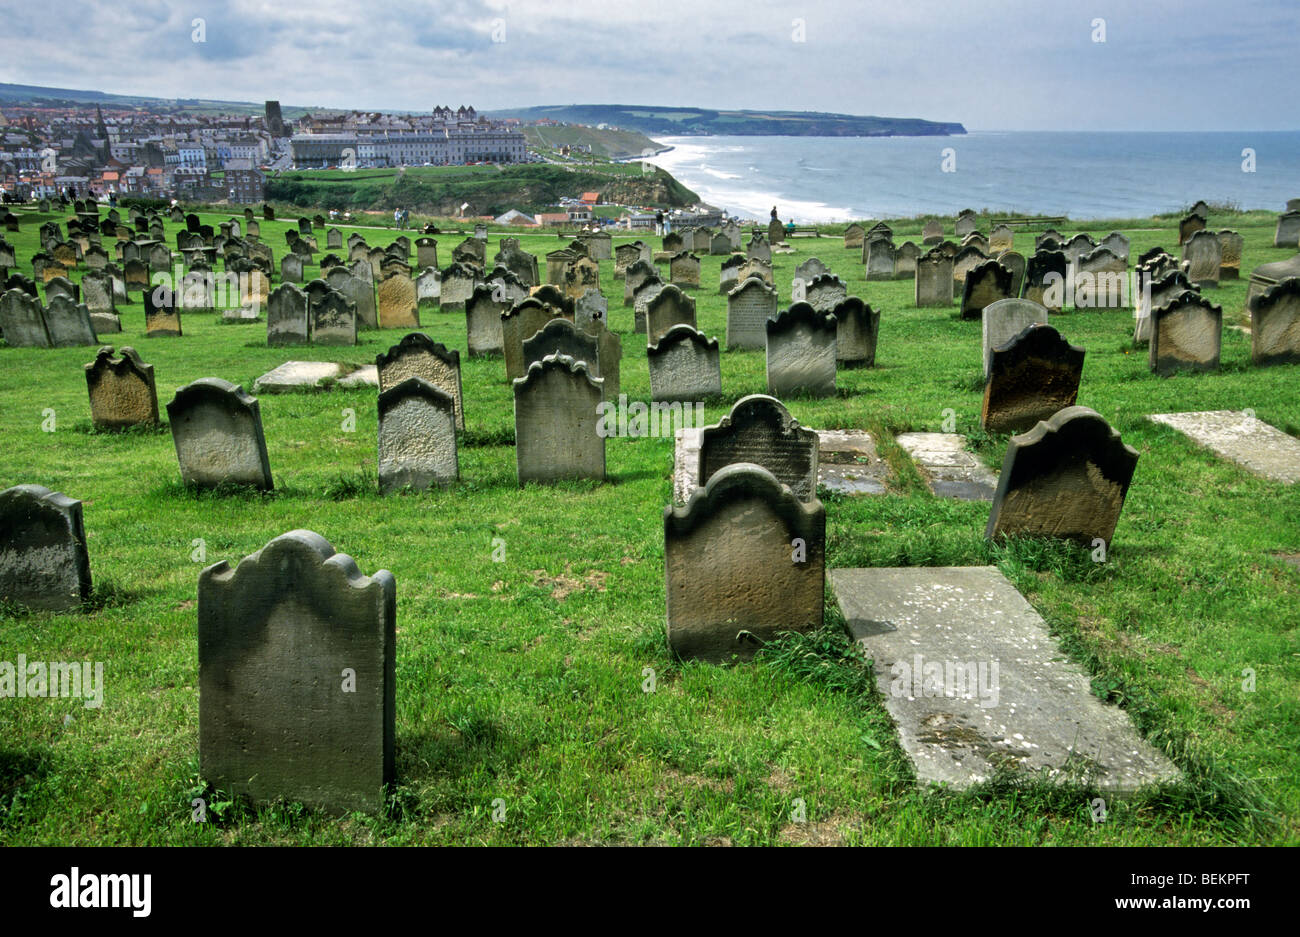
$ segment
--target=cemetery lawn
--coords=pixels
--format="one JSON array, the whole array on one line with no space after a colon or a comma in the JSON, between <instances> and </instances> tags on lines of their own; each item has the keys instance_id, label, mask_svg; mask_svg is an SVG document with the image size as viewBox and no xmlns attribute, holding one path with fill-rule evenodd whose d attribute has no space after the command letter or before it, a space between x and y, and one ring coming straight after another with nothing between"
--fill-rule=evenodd
<instances>
[{"instance_id":1,"label":"cemetery lawn","mask_svg":"<svg viewBox=\"0 0 1300 937\"><path fill-rule=\"evenodd\" d=\"M662 511L671 496L672 439L608 439L608 482L516 487L511 393L500 358L468 359L464 316L422 309L423 332L461 352L467 429L460 442L460 483L446 492L378 496L374 388L259 397L275 487L272 494L193 494L182 487L169 431L93 432L83 370L95 349L0 349L0 487L32 482L83 500L95 596L77 615L0 610L0 661L103 661L106 687L102 709L69 699L0 699L0 844L1212 844L1300 842L1300 565L1300 489L1257 478L1145 418L1149 413L1246 408L1283 431L1300 435L1300 366L1251 367L1248 336L1225 325L1240 322L1246 279L1205 291L1226 310L1221 372L1157 379L1132 341L1132 311L1074 311L1051 320L1068 340L1087 349L1079 402L1103 414L1141 458L1105 563L1079 548L1032 540L994 549L983 538L990 505L934 498L893 438L904 431L940 431L947 407L980 455L999 469L1007 437L982 434L980 324L946 310L912 308L912 282L866 283L859 254L828 238L792 240L795 252L773 258L784 306L795 265L816 254L883 315L876 368L840 372L838 397L784 401L806 427L870 429L893 471L887 496L825 496L829 567L995 564L1013 581L1093 679L1094 692L1126 708L1143 735L1177 762L1187 781L1108 804L1105 822L1092 822L1091 791L997 780L969 793L918 790L869 672L846 638L828 589L825 632L772 644L755 663L727 667L674 661L666 645ZM397 781L384 816L334 818L289 804L253 810L206 789L199 775L195 585L202 565L239 559L296 527L316 530L369 574L386 567L397 578ZM134 346L155 371L161 412L179 386L210 375L244 385L287 359L370 363L404 331L363 332L356 348L267 348L265 323L225 326L215 316L182 315L183 339L145 338L138 293L108 343ZM600 276L623 347L622 390L633 400L649 398L646 358L608 260ZM723 353L723 399L706 408L713 423L741 396L766 391L763 352ZM1245 238L1242 273L1295 252L1272 248L1272 223L1212 215L1210 228L1237 227ZM725 299L717 293L719 257L705 258L697 299L700 328L725 336ZM1176 228L1151 218L1129 229L1133 257L1157 244L1176 252ZM26 274L44 216L31 212L11 240ZM260 223L279 264L288 223ZM568 240L524 234L521 247L540 256ZM895 241L920 240L920 222L897 222ZM359 228L373 246L390 244L395 231ZM208 798L208 823L192 823L192 798ZM1032 254L1033 232L1020 231L1015 249ZM1059 225L1103 237L1109 225ZM460 237L439 236L444 264ZM493 538L505 541L504 562L493 562ZM800 798L808 820L791 821Z\"/></svg>"}]
</instances>

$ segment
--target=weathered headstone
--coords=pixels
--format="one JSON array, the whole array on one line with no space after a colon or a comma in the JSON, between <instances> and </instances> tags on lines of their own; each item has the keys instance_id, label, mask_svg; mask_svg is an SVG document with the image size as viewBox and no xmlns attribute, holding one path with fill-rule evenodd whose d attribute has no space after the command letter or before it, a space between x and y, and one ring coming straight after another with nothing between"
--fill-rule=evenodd
<instances>
[{"instance_id":1,"label":"weathered headstone","mask_svg":"<svg viewBox=\"0 0 1300 937\"><path fill-rule=\"evenodd\" d=\"M879 332L880 314L856 296L845 298L830 311L837 321L836 340L836 364L846 368L873 367Z\"/></svg>"},{"instance_id":2,"label":"weathered headstone","mask_svg":"<svg viewBox=\"0 0 1300 937\"><path fill-rule=\"evenodd\" d=\"M914 294L914 305L919 308L936 307L951 307L954 290L954 275L952 261L937 249L933 249L917 260Z\"/></svg>"},{"instance_id":3,"label":"weathered headstone","mask_svg":"<svg viewBox=\"0 0 1300 937\"><path fill-rule=\"evenodd\" d=\"M1222 309L1196 293L1184 292L1162 307L1153 310L1149 351L1149 365L1151 370L1162 377L1181 370L1207 371L1219 369L1222 335Z\"/></svg>"},{"instance_id":4,"label":"weathered headstone","mask_svg":"<svg viewBox=\"0 0 1300 937\"><path fill-rule=\"evenodd\" d=\"M1126 303L1126 279L1127 268L1124 260L1108 248L1100 246L1080 256L1076 261L1074 305L1076 309L1103 308L1122 308Z\"/></svg>"},{"instance_id":5,"label":"weathered headstone","mask_svg":"<svg viewBox=\"0 0 1300 937\"><path fill-rule=\"evenodd\" d=\"M475 289L466 306L467 347L469 356L474 357L503 353L502 316L510 310L513 304L506 298L497 296L495 290L484 284Z\"/></svg>"},{"instance_id":6,"label":"weathered headstone","mask_svg":"<svg viewBox=\"0 0 1300 937\"><path fill-rule=\"evenodd\" d=\"M845 249L861 249L864 235L865 235L865 228L860 224L856 223L852 223L845 230L843 237L843 245Z\"/></svg>"},{"instance_id":7,"label":"weathered headstone","mask_svg":"<svg viewBox=\"0 0 1300 937\"><path fill-rule=\"evenodd\" d=\"M94 361L84 366L93 425L100 429L115 429L139 425L156 425L159 419L153 366L142 362L134 349L128 346L121 349L119 357L114 357L112 345L99 348Z\"/></svg>"},{"instance_id":8,"label":"weathered headstone","mask_svg":"<svg viewBox=\"0 0 1300 937\"><path fill-rule=\"evenodd\" d=\"M695 476L699 485L705 485L712 476L728 465L741 462L752 462L772 473L783 485L788 485L801 501L814 499L817 484L819 443L817 433L800 425L779 400L771 396L755 394L740 398L717 424L703 428L700 434L699 469Z\"/></svg>"},{"instance_id":9,"label":"weathered headstone","mask_svg":"<svg viewBox=\"0 0 1300 937\"><path fill-rule=\"evenodd\" d=\"M407 276L394 272L379 282L377 293L378 297L377 308L380 328L418 328L420 324L419 319L417 295L414 282ZM444 299L444 310L447 305Z\"/></svg>"},{"instance_id":10,"label":"weathered headstone","mask_svg":"<svg viewBox=\"0 0 1300 937\"><path fill-rule=\"evenodd\" d=\"M404 336L398 344L377 355L376 362L381 393L412 377L417 377L437 388L453 401L456 429L465 429L460 361L460 353L432 340L425 333L413 332Z\"/></svg>"},{"instance_id":11,"label":"weathered headstone","mask_svg":"<svg viewBox=\"0 0 1300 937\"><path fill-rule=\"evenodd\" d=\"M944 238L943 224L935 219L923 225L922 238L923 245L928 246L935 246L942 242Z\"/></svg>"},{"instance_id":12,"label":"weathered headstone","mask_svg":"<svg viewBox=\"0 0 1300 937\"><path fill-rule=\"evenodd\" d=\"M458 478L457 426L455 402L445 391L418 376L410 376L380 391L378 402L378 471L380 491L386 493L411 488L420 490L453 484Z\"/></svg>"},{"instance_id":13,"label":"weathered headstone","mask_svg":"<svg viewBox=\"0 0 1300 937\"><path fill-rule=\"evenodd\" d=\"M182 334L180 310L175 293L167 284L161 284L144 289L143 298L145 317L146 337L180 337Z\"/></svg>"},{"instance_id":14,"label":"weathered headstone","mask_svg":"<svg viewBox=\"0 0 1300 937\"><path fill-rule=\"evenodd\" d=\"M1252 362L1256 365L1300 363L1300 278L1289 278L1252 299L1249 304L1250 313Z\"/></svg>"},{"instance_id":15,"label":"weathered headstone","mask_svg":"<svg viewBox=\"0 0 1300 937\"><path fill-rule=\"evenodd\" d=\"M984 308L982 318L983 373L987 381L993 349L1006 343L1032 324L1048 324L1048 310L1040 304L1025 299L1009 298L992 303Z\"/></svg>"},{"instance_id":16,"label":"weathered headstone","mask_svg":"<svg viewBox=\"0 0 1300 937\"><path fill-rule=\"evenodd\" d=\"M341 266L330 269L325 276L325 281L329 286L343 294L356 308L357 329L378 327L378 321L374 282L368 273L363 276L355 276L345 268Z\"/></svg>"},{"instance_id":17,"label":"weathered headstone","mask_svg":"<svg viewBox=\"0 0 1300 937\"><path fill-rule=\"evenodd\" d=\"M647 344L655 344L671 328L682 323L696 328L696 304L693 298L684 294L676 285L671 284L662 288L646 305L646 324Z\"/></svg>"},{"instance_id":18,"label":"weathered headstone","mask_svg":"<svg viewBox=\"0 0 1300 937\"><path fill-rule=\"evenodd\" d=\"M218 378L203 378L182 387L166 406L183 482L187 485L203 488L212 488L227 484L248 486L269 490L273 487L258 401L244 392L243 388Z\"/></svg>"},{"instance_id":19,"label":"weathered headstone","mask_svg":"<svg viewBox=\"0 0 1300 937\"><path fill-rule=\"evenodd\" d=\"M542 328L550 319L562 314L555 308L543 303L535 297L530 297L502 313L500 317L503 355L508 380L515 380L523 377L527 370L523 355L523 342Z\"/></svg>"},{"instance_id":20,"label":"weathered headstone","mask_svg":"<svg viewBox=\"0 0 1300 937\"><path fill-rule=\"evenodd\" d=\"M307 295L297 284L287 283L278 287L269 295L267 309L267 345L278 346L308 343L310 337Z\"/></svg>"},{"instance_id":21,"label":"weathered headstone","mask_svg":"<svg viewBox=\"0 0 1300 937\"><path fill-rule=\"evenodd\" d=\"M589 289L582 294L575 302L575 323L580 326L585 326L593 322L607 323L608 305L606 297L599 290Z\"/></svg>"},{"instance_id":22,"label":"weathered headstone","mask_svg":"<svg viewBox=\"0 0 1300 937\"><path fill-rule=\"evenodd\" d=\"M728 348L766 349L766 322L777 313L777 295L775 290L765 284L758 278L750 276L728 294L726 343Z\"/></svg>"},{"instance_id":23,"label":"weathered headstone","mask_svg":"<svg viewBox=\"0 0 1300 937\"><path fill-rule=\"evenodd\" d=\"M1279 215L1275 232L1274 247L1282 247L1294 249L1300 244L1300 211L1288 211Z\"/></svg>"},{"instance_id":24,"label":"weathered headstone","mask_svg":"<svg viewBox=\"0 0 1300 937\"><path fill-rule=\"evenodd\" d=\"M76 609L91 597L91 577L81 502L38 485L23 484L0 491L0 601L34 609L57 611ZM28 673L20 673L18 679L27 681Z\"/></svg>"},{"instance_id":25,"label":"weathered headstone","mask_svg":"<svg viewBox=\"0 0 1300 937\"><path fill-rule=\"evenodd\" d=\"M98 341L88 309L84 304L77 303L65 295L55 295L44 310L44 315L47 332L52 347L72 347L97 345Z\"/></svg>"},{"instance_id":26,"label":"weathered headstone","mask_svg":"<svg viewBox=\"0 0 1300 937\"><path fill-rule=\"evenodd\" d=\"M1206 220L1199 215L1193 213L1188 215L1179 222L1179 244L1185 244L1193 234L1206 228Z\"/></svg>"},{"instance_id":27,"label":"weathered headstone","mask_svg":"<svg viewBox=\"0 0 1300 937\"><path fill-rule=\"evenodd\" d=\"M964 319L975 319L980 318L985 307L1000 300L1012 297L1013 272L994 260L988 260L971 269L965 278L960 316Z\"/></svg>"},{"instance_id":28,"label":"weathered headstone","mask_svg":"<svg viewBox=\"0 0 1300 937\"><path fill-rule=\"evenodd\" d=\"M1235 280L1240 278L1240 268L1242 255L1244 248L1244 238L1237 232L1227 229L1223 229L1216 233L1220 243L1221 257L1219 275L1220 280L1231 279Z\"/></svg>"},{"instance_id":29,"label":"weathered headstone","mask_svg":"<svg viewBox=\"0 0 1300 937\"><path fill-rule=\"evenodd\" d=\"M281 261L280 275L283 283L299 283L303 281L303 260L299 255L292 253L285 255Z\"/></svg>"},{"instance_id":30,"label":"weathered headstone","mask_svg":"<svg viewBox=\"0 0 1300 937\"><path fill-rule=\"evenodd\" d=\"M0 298L0 329L8 345L12 347L32 347L47 348L52 347L51 339L46 325L44 312L39 299L22 289L10 288Z\"/></svg>"},{"instance_id":31,"label":"weathered headstone","mask_svg":"<svg viewBox=\"0 0 1300 937\"><path fill-rule=\"evenodd\" d=\"M1050 325L1030 324L1018 334L992 350L981 415L981 427L989 432L1005 433L1026 430L1060 410L1075 405L1085 355L1084 348L1071 345Z\"/></svg>"},{"instance_id":32,"label":"weathered headstone","mask_svg":"<svg viewBox=\"0 0 1300 937\"><path fill-rule=\"evenodd\" d=\"M864 245L864 261L866 268L866 280L872 281L894 280L896 271L896 252L895 247L891 241L885 238L874 238L869 235Z\"/></svg>"},{"instance_id":33,"label":"weathered headstone","mask_svg":"<svg viewBox=\"0 0 1300 937\"><path fill-rule=\"evenodd\" d=\"M592 377L587 365L562 355L553 355L530 364L524 376L514 380L516 457L518 482L521 486L530 481L547 482L565 479L592 479L603 481L605 477L605 436L598 430L604 393L601 379Z\"/></svg>"},{"instance_id":34,"label":"weathered headstone","mask_svg":"<svg viewBox=\"0 0 1300 937\"><path fill-rule=\"evenodd\" d=\"M355 305L340 292L328 287L319 297L309 297L308 308L312 343L325 345L355 345L357 341L357 317Z\"/></svg>"},{"instance_id":35,"label":"weathered headstone","mask_svg":"<svg viewBox=\"0 0 1300 937\"><path fill-rule=\"evenodd\" d=\"M417 304L422 307L428 306L432 307L438 305L441 294L441 272L433 267L426 267L415 279Z\"/></svg>"},{"instance_id":36,"label":"weathered headstone","mask_svg":"<svg viewBox=\"0 0 1300 937\"><path fill-rule=\"evenodd\" d=\"M837 318L833 315L817 311L809 303L797 303L766 322L766 367L768 392L775 396L797 393L820 395L833 395L835 390Z\"/></svg>"},{"instance_id":37,"label":"weathered headstone","mask_svg":"<svg viewBox=\"0 0 1300 937\"><path fill-rule=\"evenodd\" d=\"M1092 547L1097 539L1110 545L1139 456L1101 416L1087 407L1074 406L1061 410L1026 433L1010 438L986 530L986 537L1031 536L1073 540Z\"/></svg>"},{"instance_id":38,"label":"weathered headstone","mask_svg":"<svg viewBox=\"0 0 1300 937\"><path fill-rule=\"evenodd\" d=\"M1218 286L1222 255L1222 247L1218 235L1208 230L1202 230L1192 233L1183 244L1183 261L1187 268L1187 276L1199 289L1208 286Z\"/></svg>"},{"instance_id":39,"label":"weathered headstone","mask_svg":"<svg viewBox=\"0 0 1300 937\"><path fill-rule=\"evenodd\" d=\"M825 273L814 277L804 285L801 291L797 289L793 292L802 292L802 297L796 298L796 302L801 301L806 302L819 312L829 312L847 297L847 287L836 275Z\"/></svg>"},{"instance_id":40,"label":"weathered headstone","mask_svg":"<svg viewBox=\"0 0 1300 937\"><path fill-rule=\"evenodd\" d=\"M988 249L991 253L995 254L1014 249L1014 230L1007 224L998 224L991 229L988 241Z\"/></svg>"},{"instance_id":41,"label":"weathered headstone","mask_svg":"<svg viewBox=\"0 0 1300 937\"><path fill-rule=\"evenodd\" d=\"M664 508L668 641L676 656L718 662L750 658L766 642L784 632L808 632L822 627L825 580L825 509L817 499L802 500L763 467L751 464L733 464L719 471L682 506Z\"/></svg>"},{"instance_id":42,"label":"weathered headstone","mask_svg":"<svg viewBox=\"0 0 1300 937\"><path fill-rule=\"evenodd\" d=\"M1021 296L1044 306L1052 313L1059 313L1066 302L1068 261L1063 251L1039 249L1027 261Z\"/></svg>"},{"instance_id":43,"label":"weathered headstone","mask_svg":"<svg viewBox=\"0 0 1300 937\"><path fill-rule=\"evenodd\" d=\"M392 574L382 569L372 577L362 575L351 557L337 553L327 540L309 530L295 530L276 538L233 568L224 561L202 571L198 588L199 733L200 772L206 781L258 805L290 800L337 814L382 812L394 773L396 632L396 586Z\"/></svg>"},{"instance_id":44,"label":"weathered headstone","mask_svg":"<svg viewBox=\"0 0 1300 937\"><path fill-rule=\"evenodd\" d=\"M696 401L721 395L720 357L717 338L710 339L691 325L679 324L671 327L647 348L651 395L654 401Z\"/></svg>"}]
</instances>

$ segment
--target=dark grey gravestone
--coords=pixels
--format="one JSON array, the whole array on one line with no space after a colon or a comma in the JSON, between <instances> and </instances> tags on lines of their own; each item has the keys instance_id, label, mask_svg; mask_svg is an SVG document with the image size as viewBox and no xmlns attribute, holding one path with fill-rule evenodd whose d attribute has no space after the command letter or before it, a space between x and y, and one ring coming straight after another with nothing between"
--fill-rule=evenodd
<instances>
[{"instance_id":1,"label":"dark grey gravestone","mask_svg":"<svg viewBox=\"0 0 1300 937\"><path fill-rule=\"evenodd\" d=\"M0 600L35 609L62 610L76 609L91 596L91 575L85 536L81 502L37 485L24 484L0 492Z\"/></svg>"},{"instance_id":2,"label":"dark grey gravestone","mask_svg":"<svg viewBox=\"0 0 1300 937\"><path fill-rule=\"evenodd\" d=\"M339 814L352 812L381 813L394 772L396 588L392 574L383 569L370 578L361 574L351 557L337 553L325 539L310 531L296 530L276 538L233 568L224 561L202 571L198 588L199 723L200 772L207 782L263 805L283 799Z\"/></svg>"},{"instance_id":3,"label":"dark grey gravestone","mask_svg":"<svg viewBox=\"0 0 1300 937\"><path fill-rule=\"evenodd\" d=\"M729 465L746 461L762 466L803 500L815 498L819 449L817 433L800 425L779 400L767 395L750 395L740 399L717 424L702 428L696 484L705 486L712 476Z\"/></svg>"}]
</instances>

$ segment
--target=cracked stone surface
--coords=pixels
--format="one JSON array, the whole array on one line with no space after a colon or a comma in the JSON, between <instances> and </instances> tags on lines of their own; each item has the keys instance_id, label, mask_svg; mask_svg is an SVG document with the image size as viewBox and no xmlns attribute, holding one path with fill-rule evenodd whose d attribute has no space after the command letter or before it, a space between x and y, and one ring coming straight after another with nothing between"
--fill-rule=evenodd
<instances>
[{"instance_id":1,"label":"cracked stone surface","mask_svg":"<svg viewBox=\"0 0 1300 937\"><path fill-rule=\"evenodd\" d=\"M1293 484L1300 480L1300 441L1244 411L1223 410L1150 415L1149 419L1153 422L1169 426L1183 433L1196 443L1240 465L1251 473L1287 484Z\"/></svg>"},{"instance_id":2,"label":"cracked stone surface","mask_svg":"<svg viewBox=\"0 0 1300 937\"><path fill-rule=\"evenodd\" d=\"M917 432L897 435L896 441L908 454L917 466L931 491L937 496L976 501L992 501L996 489L997 475L979 460L975 454L965 449L965 437L961 434Z\"/></svg>"},{"instance_id":3,"label":"cracked stone surface","mask_svg":"<svg viewBox=\"0 0 1300 937\"><path fill-rule=\"evenodd\" d=\"M1089 675L1062 652L1040 616L996 567L833 569L828 578L851 633L872 658L877 683L919 780L963 789L989 779L1000 766L1059 782L1084 781L1113 796L1129 794L1145 784L1177 779L1179 769L1163 754L1139 737L1126 712L1093 696Z\"/></svg>"},{"instance_id":4,"label":"cracked stone surface","mask_svg":"<svg viewBox=\"0 0 1300 937\"><path fill-rule=\"evenodd\" d=\"M378 373L375 365L368 365L351 371L335 362L289 361L260 376L253 385L253 393L282 393L305 387L319 387L322 381L333 379L343 386L369 385L378 387Z\"/></svg>"}]
</instances>

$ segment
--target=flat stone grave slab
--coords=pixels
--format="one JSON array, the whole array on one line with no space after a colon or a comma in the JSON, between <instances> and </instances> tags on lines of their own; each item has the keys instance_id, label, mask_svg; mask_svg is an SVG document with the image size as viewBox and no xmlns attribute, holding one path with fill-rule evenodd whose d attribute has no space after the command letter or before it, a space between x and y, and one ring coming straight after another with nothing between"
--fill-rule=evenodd
<instances>
[{"instance_id":1,"label":"flat stone grave slab","mask_svg":"<svg viewBox=\"0 0 1300 937\"><path fill-rule=\"evenodd\" d=\"M289 361L260 376L253 385L253 393L285 393L307 388L321 387L323 381L332 380L344 386L356 386L360 384L371 384L378 387L377 366L371 365L355 369L333 362Z\"/></svg>"},{"instance_id":2,"label":"flat stone grave slab","mask_svg":"<svg viewBox=\"0 0 1300 937\"><path fill-rule=\"evenodd\" d=\"M917 432L897 435L896 441L908 454L916 464L932 493L939 497L947 497L971 501L992 501L997 486L997 475L979 460L977 456L964 448L965 438L962 434Z\"/></svg>"},{"instance_id":3,"label":"flat stone grave slab","mask_svg":"<svg viewBox=\"0 0 1300 937\"><path fill-rule=\"evenodd\" d=\"M1224 410L1150 415L1149 420L1169 426L1183 433L1198 444L1260 476L1287 484L1293 484L1300 480L1300 441L1245 412Z\"/></svg>"},{"instance_id":4,"label":"flat stone grave slab","mask_svg":"<svg viewBox=\"0 0 1300 937\"><path fill-rule=\"evenodd\" d=\"M1079 781L1114 796L1129 794L1145 784L1177 779L1181 773L1166 756L1139 737L1126 712L1093 696L1088 675L1061 652L1043 620L996 567L973 567L840 569L828 572L832 588L852 635L871 657L879 688L919 780L964 789L989 779L1000 766L1060 782Z\"/></svg>"},{"instance_id":5,"label":"flat stone grave slab","mask_svg":"<svg viewBox=\"0 0 1300 937\"><path fill-rule=\"evenodd\" d=\"M857 430L818 430L819 444L819 461L818 484L830 490L846 494L885 494L889 468L877 453L874 441L868 432ZM701 428L681 428L676 430L673 479L673 495L675 503L685 503L697 486Z\"/></svg>"},{"instance_id":6,"label":"flat stone grave slab","mask_svg":"<svg viewBox=\"0 0 1300 937\"><path fill-rule=\"evenodd\" d=\"M368 364L338 380L340 386L348 387L371 386L378 388L379 384L378 367L374 364Z\"/></svg>"}]
</instances>

